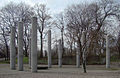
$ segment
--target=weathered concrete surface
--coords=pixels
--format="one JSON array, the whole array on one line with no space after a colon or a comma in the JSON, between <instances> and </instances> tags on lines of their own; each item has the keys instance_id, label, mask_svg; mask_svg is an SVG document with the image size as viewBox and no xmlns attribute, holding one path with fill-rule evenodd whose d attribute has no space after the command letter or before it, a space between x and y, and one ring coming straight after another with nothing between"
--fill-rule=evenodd
<instances>
[{"instance_id":1,"label":"weathered concrete surface","mask_svg":"<svg viewBox=\"0 0 120 78\"><path fill-rule=\"evenodd\" d=\"M78 67L79 69L80 65L80 51L79 44L77 44L77 48L76 55L76 67Z\"/></svg>"},{"instance_id":2,"label":"weathered concrete surface","mask_svg":"<svg viewBox=\"0 0 120 78\"><path fill-rule=\"evenodd\" d=\"M11 27L11 31L10 40L10 67L13 71L14 70L16 69L15 65L16 63L15 62L16 58L16 54L15 43L15 27Z\"/></svg>"},{"instance_id":3,"label":"weathered concrete surface","mask_svg":"<svg viewBox=\"0 0 120 78\"><path fill-rule=\"evenodd\" d=\"M109 35L107 35L106 38L106 68L110 68L110 55L109 42Z\"/></svg>"},{"instance_id":4,"label":"weathered concrete surface","mask_svg":"<svg viewBox=\"0 0 120 78\"><path fill-rule=\"evenodd\" d=\"M82 68L76 68L74 64L74 66L68 65L64 66L64 64L62 68L57 68L57 66L51 66L53 67L48 70L38 70L38 73L31 73L29 67L28 69L28 65L24 65L25 67L24 71L10 70L9 68L9 64L0 64L0 78L120 78L120 69L116 70L109 70L111 69L107 70L105 68L105 64L104 66L102 65L88 65L87 67L88 71L87 69L88 72L87 73L83 73L83 72Z\"/></svg>"},{"instance_id":5,"label":"weathered concrete surface","mask_svg":"<svg viewBox=\"0 0 120 78\"><path fill-rule=\"evenodd\" d=\"M51 30L48 30L48 66L50 69L52 65L51 58Z\"/></svg>"},{"instance_id":6,"label":"weathered concrete surface","mask_svg":"<svg viewBox=\"0 0 120 78\"><path fill-rule=\"evenodd\" d=\"M31 71L33 72L37 72L37 17L33 17L32 20L32 28L31 41Z\"/></svg>"},{"instance_id":7,"label":"weathered concrete surface","mask_svg":"<svg viewBox=\"0 0 120 78\"><path fill-rule=\"evenodd\" d=\"M23 71L23 22L19 22L18 25L18 69L19 71Z\"/></svg>"},{"instance_id":8,"label":"weathered concrete surface","mask_svg":"<svg viewBox=\"0 0 120 78\"><path fill-rule=\"evenodd\" d=\"M58 49L58 66L61 67L62 67L62 45L61 40L59 40Z\"/></svg>"}]
</instances>

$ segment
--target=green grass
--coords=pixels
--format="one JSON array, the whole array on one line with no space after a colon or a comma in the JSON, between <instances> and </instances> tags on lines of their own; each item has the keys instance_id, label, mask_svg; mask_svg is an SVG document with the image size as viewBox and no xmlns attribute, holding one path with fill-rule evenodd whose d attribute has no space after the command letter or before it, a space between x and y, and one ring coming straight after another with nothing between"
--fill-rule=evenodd
<instances>
[{"instance_id":1,"label":"green grass","mask_svg":"<svg viewBox=\"0 0 120 78\"><path fill-rule=\"evenodd\" d=\"M2 60L1 62L0 60L0 64L9 64L9 60L4 61L6 60Z\"/></svg>"},{"instance_id":2,"label":"green grass","mask_svg":"<svg viewBox=\"0 0 120 78\"><path fill-rule=\"evenodd\" d=\"M24 57L23 59L23 63L26 64L28 64L29 60L28 57ZM16 58L16 62L17 64L17 60Z\"/></svg>"},{"instance_id":3,"label":"green grass","mask_svg":"<svg viewBox=\"0 0 120 78\"><path fill-rule=\"evenodd\" d=\"M120 69L114 68L110 68L110 70L118 70Z\"/></svg>"},{"instance_id":4,"label":"green grass","mask_svg":"<svg viewBox=\"0 0 120 78\"><path fill-rule=\"evenodd\" d=\"M109 69L104 69L106 70L115 71L120 69L114 68L107 68Z\"/></svg>"},{"instance_id":5,"label":"green grass","mask_svg":"<svg viewBox=\"0 0 120 78\"><path fill-rule=\"evenodd\" d=\"M38 64L47 64L47 58L38 58ZM120 59L116 56L112 56L111 58L111 62L120 62ZM66 61L65 59L65 64L74 64L76 62L72 60L74 59L70 59ZM24 57L23 59L23 63L26 64L30 63L29 62L29 58L28 57ZM91 64L92 65L96 64L100 64L100 62L93 61L89 61L88 63L87 61L87 64ZM1 62L0 60L0 64L9 64L10 63L9 60L4 61L6 60L2 60ZM53 60L53 64L55 59L51 59ZM17 60L16 58L16 62L17 64ZM64 62L64 61L63 60L63 62ZM114 69L113 68L113 70L114 70Z\"/></svg>"},{"instance_id":6,"label":"green grass","mask_svg":"<svg viewBox=\"0 0 120 78\"><path fill-rule=\"evenodd\" d=\"M38 64L47 64L47 59L45 58L41 58L43 59L38 59ZM29 58L28 57L24 57L23 59L23 63L26 64L30 63L29 62ZM7 61L3 60L1 62L0 60L0 64L9 64L10 62L10 60L5 60ZM16 57L16 59L16 64L18 61Z\"/></svg>"},{"instance_id":7,"label":"green grass","mask_svg":"<svg viewBox=\"0 0 120 78\"><path fill-rule=\"evenodd\" d=\"M10 60L2 60L1 62L0 60L0 64L9 64L10 62ZM28 57L24 57L23 59L23 63L26 64L28 64L29 60ZM16 58L16 62L17 64L17 60Z\"/></svg>"},{"instance_id":8,"label":"green grass","mask_svg":"<svg viewBox=\"0 0 120 78\"><path fill-rule=\"evenodd\" d=\"M120 62L120 58L119 60L118 56L113 56L110 58L111 62Z\"/></svg>"}]
</instances>

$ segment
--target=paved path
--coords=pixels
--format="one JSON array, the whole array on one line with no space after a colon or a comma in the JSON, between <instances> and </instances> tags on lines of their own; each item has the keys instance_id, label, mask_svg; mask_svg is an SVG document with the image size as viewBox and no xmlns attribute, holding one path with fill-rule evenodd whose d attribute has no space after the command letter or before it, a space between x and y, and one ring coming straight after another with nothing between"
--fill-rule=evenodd
<instances>
[{"instance_id":1,"label":"paved path","mask_svg":"<svg viewBox=\"0 0 120 78\"><path fill-rule=\"evenodd\" d=\"M68 66L63 66L63 68L59 68L56 66L52 66L54 67L47 70L38 70L38 72L36 73L31 73L31 72L27 65L24 66L25 70L23 71L11 70L9 69L9 65L7 64L0 64L0 78L120 78L120 69L116 68L107 70L106 71L105 66L101 65L103 66L99 65L101 66L97 65L91 65L87 66L87 73L83 73L83 69L81 68L77 68L74 66L69 65L71 66L66 65Z\"/></svg>"}]
</instances>

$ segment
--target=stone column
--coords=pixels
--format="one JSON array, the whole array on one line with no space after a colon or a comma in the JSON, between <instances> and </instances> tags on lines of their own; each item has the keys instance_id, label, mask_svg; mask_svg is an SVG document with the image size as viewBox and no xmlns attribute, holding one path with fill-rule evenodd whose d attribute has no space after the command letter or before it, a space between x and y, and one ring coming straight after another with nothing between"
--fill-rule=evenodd
<instances>
[{"instance_id":1,"label":"stone column","mask_svg":"<svg viewBox=\"0 0 120 78\"><path fill-rule=\"evenodd\" d=\"M10 67L13 71L14 70L16 69L15 65L16 55L15 42L15 27L11 27L11 31L10 42Z\"/></svg>"},{"instance_id":2,"label":"stone column","mask_svg":"<svg viewBox=\"0 0 120 78\"><path fill-rule=\"evenodd\" d=\"M61 67L62 67L62 45L61 40L59 40L58 51L58 66Z\"/></svg>"},{"instance_id":3,"label":"stone column","mask_svg":"<svg viewBox=\"0 0 120 78\"><path fill-rule=\"evenodd\" d=\"M76 56L76 67L78 67L79 69L80 65L80 49L79 45L80 47L79 43L77 43L77 47Z\"/></svg>"},{"instance_id":4,"label":"stone column","mask_svg":"<svg viewBox=\"0 0 120 78\"><path fill-rule=\"evenodd\" d=\"M32 28L31 41L31 71L33 72L37 72L37 17L33 17L32 20Z\"/></svg>"},{"instance_id":5,"label":"stone column","mask_svg":"<svg viewBox=\"0 0 120 78\"><path fill-rule=\"evenodd\" d=\"M106 39L106 68L110 68L110 55L109 42L109 36L107 34Z\"/></svg>"},{"instance_id":6,"label":"stone column","mask_svg":"<svg viewBox=\"0 0 120 78\"><path fill-rule=\"evenodd\" d=\"M19 71L23 71L23 22L19 22L18 25L18 69Z\"/></svg>"},{"instance_id":7,"label":"stone column","mask_svg":"<svg viewBox=\"0 0 120 78\"><path fill-rule=\"evenodd\" d=\"M31 68L31 30L30 28L29 33L30 37L29 38L29 68Z\"/></svg>"},{"instance_id":8,"label":"stone column","mask_svg":"<svg viewBox=\"0 0 120 78\"><path fill-rule=\"evenodd\" d=\"M50 69L52 64L51 61L51 30L48 30L48 66Z\"/></svg>"}]
</instances>

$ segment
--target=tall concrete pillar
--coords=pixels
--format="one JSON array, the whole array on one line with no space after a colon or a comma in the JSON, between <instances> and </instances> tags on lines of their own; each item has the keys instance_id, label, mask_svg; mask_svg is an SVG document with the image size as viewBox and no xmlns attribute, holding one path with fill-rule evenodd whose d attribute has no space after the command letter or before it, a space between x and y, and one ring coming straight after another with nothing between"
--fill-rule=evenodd
<instances>
[{"instance_id":1,"label":"tall concrete pillar","mask_svg":"<svg viewBox=\"0 0 120 78\"><path fill-rule=\"evenodd\" d=\"M29 38L29 68L31 68L31 32L32 32L30 28L29 33L30 37Z\"/></svg>"},{"instance_id":2,"label":"tall concrete pillar","mask_svg":"<svg viewBox=\"0 0 120 78\"><path fill-rule=\"evenodd\" d=\"M58 66L61 67L62 67L62 45L61 40L59 40L58 51Z\"/></svg>"},{"instance_id":3,"label":"tall concrete pillar","mask_svg":"<svg viewBox=\"0 0 120 78\"><path fill-rule=\"evenodd\" d=\"M13 71L14 70L16 69L15 65L16 63L15 62L16 58L16 54L15 43L15 27L11 27L11 31L10 42L10 67Z\"/></svg>"},{"instance_id":4,"label":"tall concrete pillar","mask_svg":"<svg viewBox=\"0 0 120 78\"><path fill-rule=\"evenodd\" d=\"M49 30L48 33L48 66L50 69L52 64L51 61L51 30Z\"/></svg>"},{"instance_id":5,"label":"tall concrete pillar","mask_svg":"<svg viewBox=\"0 0 120 78\"><path fill-rule=\"evenodd\" d=\"M109 36L107 34L106 39L106 68L110 68L110 55L109 42Z\"/></svg>"},{"instance_id":6,"label":"tall concrete pillar","mask_svg":"<svg viewBox=\"0 0 120 78\"><path fill-rule=\"evenodd\" d=\"M79 45L80 47L79 43L77 43L77 47L76 56L76 67L78 67L79 69L80 65L80 49Z\"/></svg>"},{"instance_id":7,"label":"tall concrete pillar","mask_svg":"<svg viewBox=\"0 0 120 78\"><path fill-rule=\"evenodd\" d=\"M31 41L31 71L33 72L37 72L37 17L33 17L32 20L32 28Z\"/></svg>"},{"instance_id":8,"label":"tall concrete pillar","mask_svg":"<svg viewBox=\"0 0 120 78\"><path fill-rule=\"evenodd\" d=\"M18 69L19 71L23 71L23 22L19 22L18 25Z\"/></svg>"}]
</instances>

